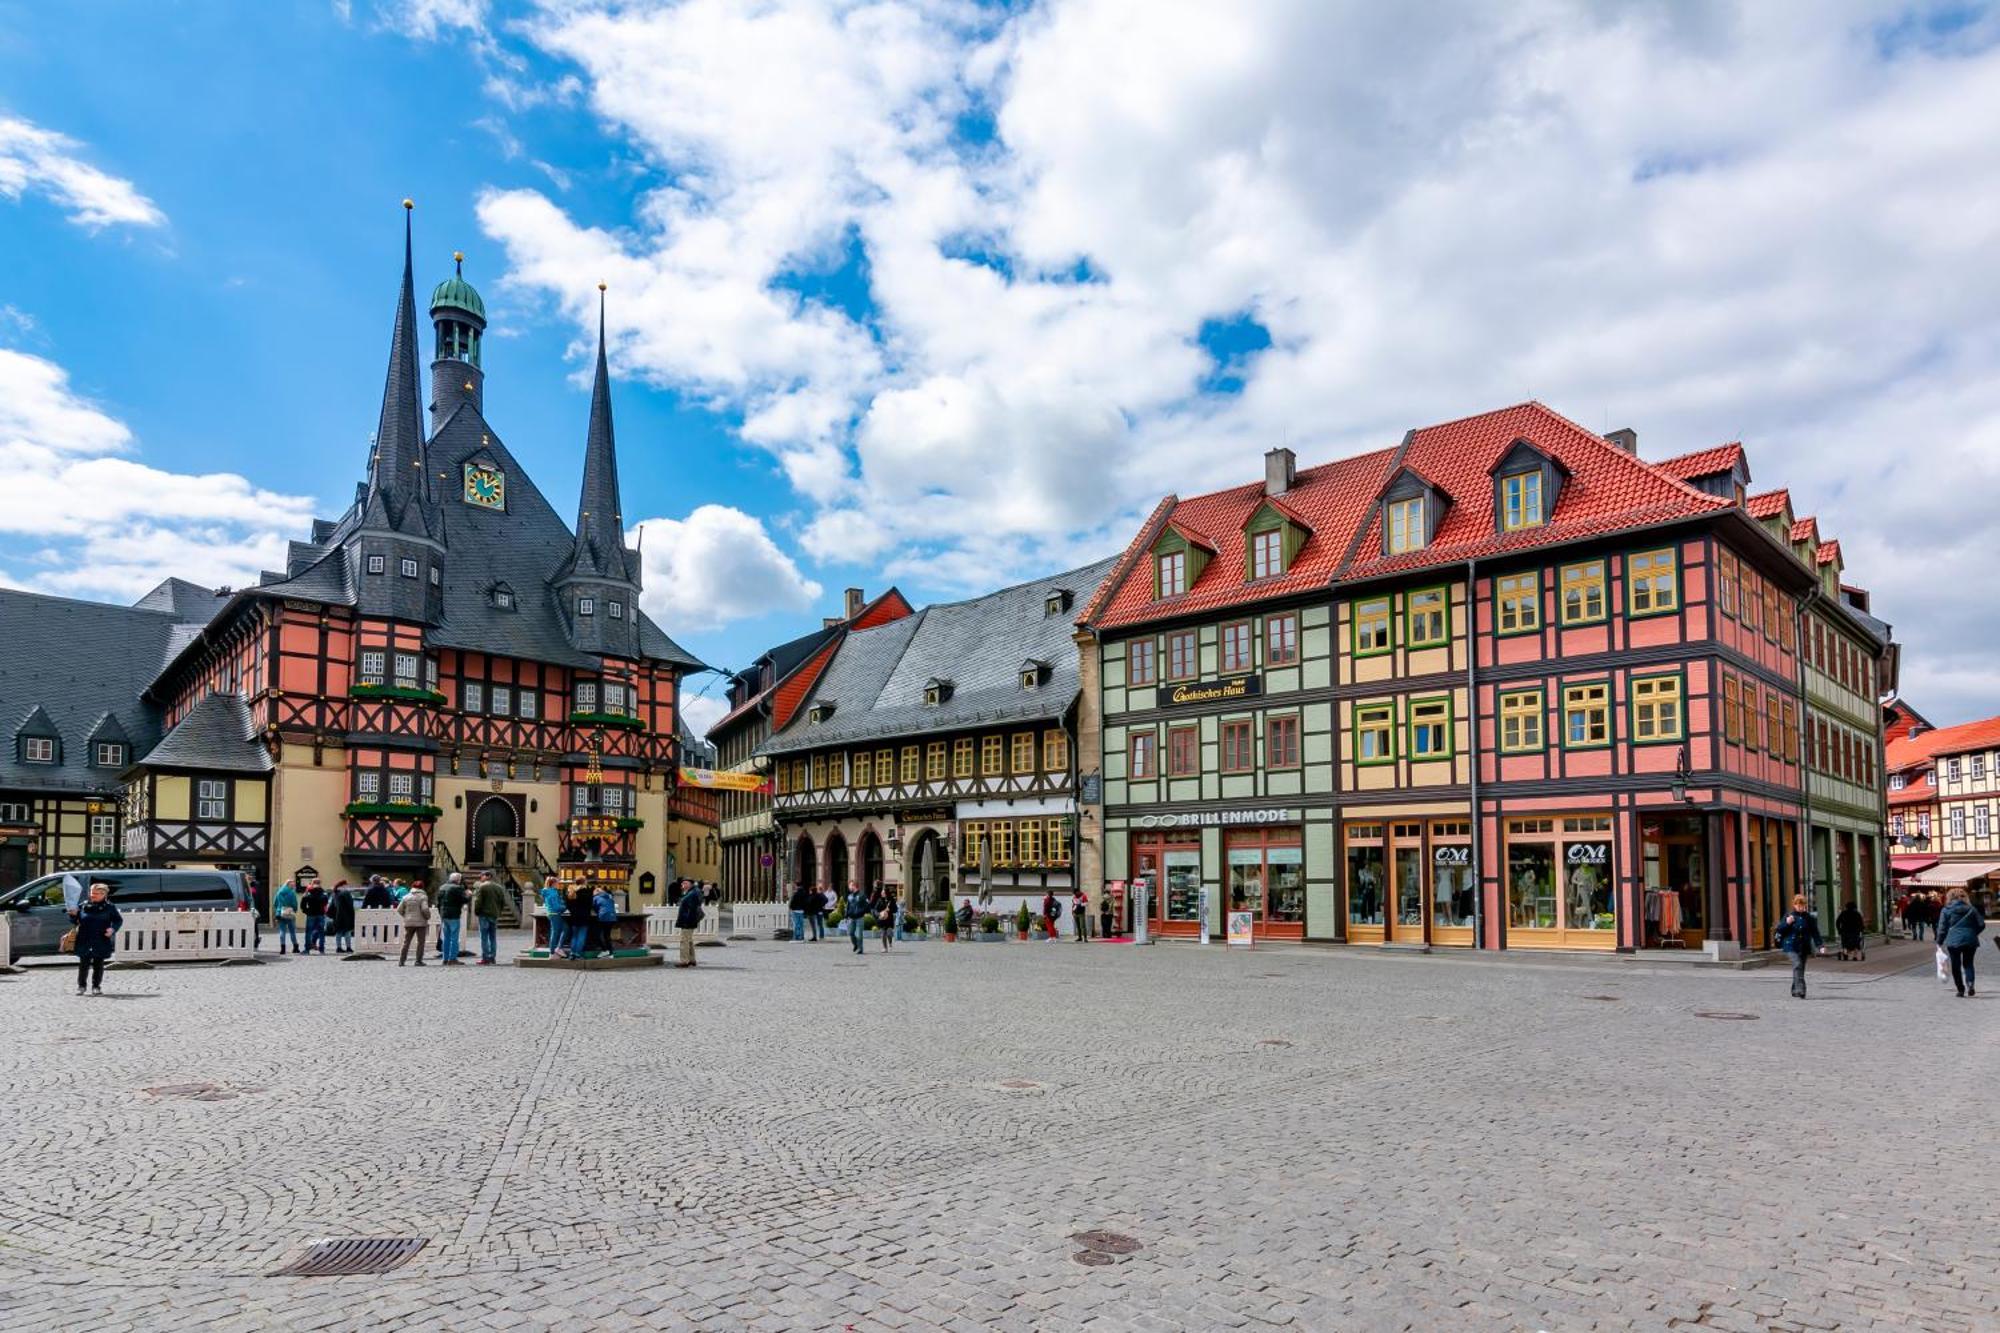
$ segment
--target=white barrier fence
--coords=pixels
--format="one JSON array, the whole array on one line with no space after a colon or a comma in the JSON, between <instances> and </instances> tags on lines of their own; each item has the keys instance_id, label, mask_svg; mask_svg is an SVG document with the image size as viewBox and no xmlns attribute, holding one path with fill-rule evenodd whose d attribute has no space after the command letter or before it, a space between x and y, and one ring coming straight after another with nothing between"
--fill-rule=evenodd
<instances>
[{"instance_id":1,"label":"white barrier fence","mask_svg":"<svg viewBox=\"0 0 2000 1333\"><path fill-rule=\"evenodd\" d=\"M670 907L647 908L645 914L647 943L649 947L665 948L678 943L678 929L675 924L678 908ZM720 939L720 914L712 908L706 908L702 923L694 930L696 941Z\"/></svg>"},{"instance_id":2,"label":"white barrier fence","mask_svg":"<svg viewBox=\"0 0 2000 1333\"><path fill-rule=\"evenodd\" d=\"M0 913L0 966L11 966L13 960L11 945L11 918L8 914Z\"/></svg>"},{"instance_id":3,"label":"white barrier fence","mask_svg":"<svg viewBox=\"0 0 2000 1333\"><path fill-rule=\"evenodd\" d=\"M791 923L790 909L782 903L739 903L728 906L731 919L732 933L756 934L766 939L780 929L789 930ZM716 909L711 908L709 912L713 915Z\"/></svg>"},{"instance_id":4,"label":"white barrier fence","mask_svg":"<svg viewBox=\"0 0 2000 1333\"><path fill-rule=\"evenodd\" d=\"M388 954L400 951L403 934L403 923L399 912L392 908L366 908L355 911L354 947L356 951Z\"/></svg>"},{"instance_id":5,"label":"white barrier fence","mask_svg":"<svg viewBox=\"0 0 2000 1333\"><path fill-rule=\"evenodd\" d=\"M124 962L249 960L255 957L254 920L250 912L227 910L217 911L142 910L125 913L115 941L114 960Z\"/></svg>"}]
</instances>

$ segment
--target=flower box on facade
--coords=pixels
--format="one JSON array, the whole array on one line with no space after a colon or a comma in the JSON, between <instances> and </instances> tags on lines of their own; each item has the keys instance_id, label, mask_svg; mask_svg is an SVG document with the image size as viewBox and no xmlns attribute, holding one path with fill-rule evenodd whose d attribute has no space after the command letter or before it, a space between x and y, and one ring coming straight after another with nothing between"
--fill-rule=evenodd
<instances>
[{"instance_id":1,"label":"flower box on facade","mask_svg":"<svg viewBox=\"0 0 2000 1333\"><path fill-rule=\"evenodd\" d=\"M621 817L615 821L617 829L621 831L630 831L644 828L644 820L636 817Z\"/></svg>"},{"instance_id":2,"label":"flower box on facade","mask_svg":"<svg viewBox=\"0 0 2000 1333\"><path fill-rule=\"evenodd\" d=\"M429 821L439 818L443 812L440 806L408 803L378 802L354 802L347 805L342 812L344 818L363 817L381 817L404 818Z\"/></svg>"},{"instance_id":3,"label":"flower box on facade","mask_svg":"<svg viewBox=\"0 0 2000 1333\"><path fill-rule=\"evenodd\" d=\"M389 699L436 705L441 705L447 702L446 696L440 692L417 687L383 684L358 683L350 686L350 696L357 698Z\"/></svg>"},{"instance_id":4,"label":"flower box on facade","mask_svg":"<svg viewBox=\"0 0 2000 1333\"><path fill-rule=\"evenodd\" d=\"M635 730L645 730L645 725L640 719L622 714L572 711L568 716L568 721L573 725L620 727Z\"/></svg>"}]
</instances>

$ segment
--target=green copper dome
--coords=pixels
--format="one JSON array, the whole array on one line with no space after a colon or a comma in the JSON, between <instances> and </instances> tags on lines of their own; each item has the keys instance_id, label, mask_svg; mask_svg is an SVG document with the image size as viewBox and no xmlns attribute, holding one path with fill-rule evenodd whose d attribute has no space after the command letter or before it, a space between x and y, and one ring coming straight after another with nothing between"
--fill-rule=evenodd
<instances>
[{"instance_id":1,"label":"green copper dome","mask_svg":"<svg viewBox=\"0 0 2000 1333\"><path fill-rule=\"evenodd\" d=\"M442 308L451 308L468 312L484 322L485 314L483 301L478 292L462 276L462 254L455 254L454 258L459 266L454 275L441 283L434 289L429 306L433 313Z\"/></svg>"}]
</instances>

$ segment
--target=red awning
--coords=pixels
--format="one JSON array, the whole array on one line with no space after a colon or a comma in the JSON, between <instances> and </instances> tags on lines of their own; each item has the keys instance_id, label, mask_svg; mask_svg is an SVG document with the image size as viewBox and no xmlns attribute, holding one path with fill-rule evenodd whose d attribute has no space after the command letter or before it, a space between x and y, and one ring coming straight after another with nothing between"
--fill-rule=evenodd
<instances>
[{"instance_id":1,"label":"red awning","mask_svg":"<svg viewBox=\"0 0 2000 1333\"><path fill-rule=\"evenodd\" d=\"M1890 867L1893 875L1910 875L1919 873L1937 864L1940 858L1933 855L1911 854L1913 855L1895 855L1890 857Z\"/></svg>"}]
</instances>

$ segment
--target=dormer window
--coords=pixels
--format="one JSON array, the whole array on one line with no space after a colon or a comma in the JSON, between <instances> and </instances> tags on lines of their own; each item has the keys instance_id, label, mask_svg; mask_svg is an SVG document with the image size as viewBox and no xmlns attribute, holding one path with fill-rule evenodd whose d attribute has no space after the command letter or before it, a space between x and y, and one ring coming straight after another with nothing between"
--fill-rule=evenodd
<instances>
[{"instance_id":1,"label":"dormer window","mask_svg":"<svg viewBox=\"0 0 2000 1333\"><path fill-rule=\"evenodd\" d=\"M820 724L828 721L833 716L837 706L836 701L826 700L815 704L809 712L809 721L814 724Z\"/></svg>"},{"instance_id":2,"label":"dormer window","mask_svg":"<svg viewBox=\"0 0 2000 1333\"><path fill-rule=\"evenodd\" d=\"M1157 574L1158 596L1164 598L1182 595L1187 589L1186 554L1183 550L1160 555L1157 559Z\"/></svg>"},{"instance_id":3,"label":"dormer window","mask_svg":"<svg viewBox=\"0 0 2000 1333\"><path fill-rule=\"evenodd\" d=\"M1018 675L1020 686L1024 691L1038 688L1046 679L1048 664L1040 660L1031 658L1024 661L1020 666Z\"/></svg>"},{"instance_id":4,"label":"dormer window","mask_svg":"<svg viewBox=\"0 0 2000 1333\"><path fill-rule=\"evenodd\" d=\"M588 596L583 596L578 599L577 608L579 616L592 616L595 612L595 598Z\"/></svg>"},{"instance_id":5,"label":"dormer window","mask_svg":"<svg viewBox=\"0 0 2000 1333\"><path fill-rule=\"evenodd\" d=\"M1428 543L1427 500L1425 496L1419 495L1387 502L1386 508L1387 550L1392 554L1422 549Z\"/></svg>"},{"instance_id":6,"label":"dormer window","mask_svg":"<svg viewBox=\"0 0 2000 1333\"><path fill-rule=\"evenodd\" d=\"M125 762L126 748L123 744L114 742L99 742L95 748L95 766L102 768L121 768Z\"/></svg>"},{"instance_id":7,"label":"dormer window","mask_svg":"<svg viewBox=\"0 0 2000 1333\"><path fill-rule=\"evenodd\" d=\"M490 592L491 604L497 609L511 611L515 609L516 603L515 593L510 586L504 583L494 584Z\"/></svg>"},{"instance_id":8,"label":"dormer window","mask_svg":"<svg viewBox=\"0 0 2000 1333\"><path fill-rule=\"evenodd\" d=\"M1283 548L1283 534L1277 527L1253 533L1250 539L1251 575L1252 579L1262 579L1282 573L1284 569Z\"/></svg>"},{"instance_id":9,"label":"dormer window","mask_svg":"<svg viewBox=\"0 0 2000 1333\"><path fill-rule=\"evenodd\" d=\"M952 694L952 682L948 679L935 677L926 682L924 689L924 703L928 706L937 706L947 701Z\"/></svg>"},{"instance_id":10,"label":"dormer window","mask_svg":"<svg viewBox=\"0 0 2000 1333\"><path fill-rule=\"evenodd\" d=\"M1542 476L1540 469L1507 474L1501 478L1502 526L1504 531L1517 531L1541 526L1544 522Z\"/></svg>"},{"instance_id":11,"label":"dormer window","mask_svg":"<svg viewBox=\"0 0 2000 1333\"><path fill-rule=\"evenodd\" d=\"M22 762L33 763L55 763L55 741L48 737L24 737L22 741Z\"/></svg>"},{"instance_id":12,"label":"dormer window","mask_svg":"<svg viewBox=\"0 0 2000 1333\"><path fill-rule=\"evenodd\" d=\"M1061 615L1069 609L1073 602L1073 593L1067 589L1056 589L1049 592L1045 601L1045 614L1049 616Z\"/></svg>"}]
</instances>

